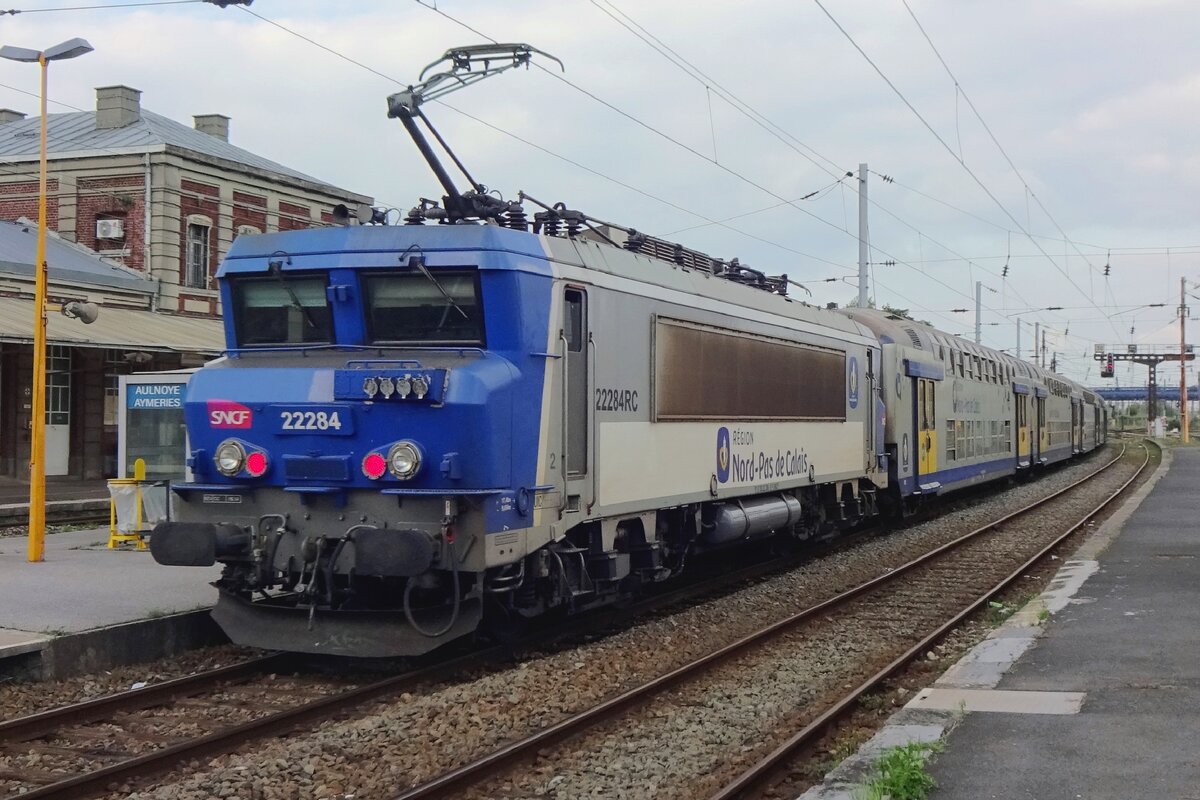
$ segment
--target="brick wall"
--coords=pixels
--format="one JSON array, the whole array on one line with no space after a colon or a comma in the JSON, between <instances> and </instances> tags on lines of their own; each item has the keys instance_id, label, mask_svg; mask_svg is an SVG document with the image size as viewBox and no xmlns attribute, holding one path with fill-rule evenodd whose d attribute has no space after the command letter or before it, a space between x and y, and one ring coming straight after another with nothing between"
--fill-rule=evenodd
<instances>
[{"instance_id":1,"label":"brick wall","mask_svg":"<svg viewBox=\"0 0 1200 800\"><path fill-rule=\"evenodd\" d=\"M13 220L23 217L36 221L38 217L38 200L39 182L35 181L0 184L0 219ZM58 202L59 183L57 179L48 179L47 188L47 207L48 229L57 231L58 219Z\"/></svg>"},{"instance_id":2,"label":"brick wall","mask_svg":"<svg viewBox=\"0 0 1200 800\"><path fill-rule=\"evenodd\" d=\"M312 226L310 207L280 200L279 205L279 231L304 229Z\"/></svg>"},{"instance_id":3,"label":"brick wall","mask_svg":"<svg viewBox=\"0 0 1200 800\"><path fill-rule=\"evenodd\" d=\"M76 217L76 242L98 251L124 250L125 255L119 259L127 266L141 270L145 268L144 240L145 215L144 192L144 176L140 174L118 177L80 179L77 184ZM124 236L120 238L99 239L95 236L97 219L121 219L124 223Z\"/></svg>"},{"instance_id":4,"label":"brick wall","mask_svg":"<svg viewBox=\"0 0 1200 800\"><path fill-rule=\"evenodd\" d=\"M233 208L232 221L235 235L240 226L247 225L253 226L260 232L266 232L266 213L267 201L266 197L234 190L233 196L234 204Z\"/></svg>"}]
</instances>

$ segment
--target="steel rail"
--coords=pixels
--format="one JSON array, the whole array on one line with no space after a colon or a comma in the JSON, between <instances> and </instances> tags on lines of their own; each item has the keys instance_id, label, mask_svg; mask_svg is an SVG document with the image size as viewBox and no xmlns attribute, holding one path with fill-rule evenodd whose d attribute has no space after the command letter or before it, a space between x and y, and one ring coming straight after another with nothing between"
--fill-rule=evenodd
<instances>
[{"instance_id":1,"label":"steel rail","mask_svg":"<svg viewBox=\"0 0 1200 800\"><path fill-rule=\"evenodd\" d=\"M934 549L886 573L750 634L709 654L519 740L507 744L498 749L394 796L393 800L425 800L452 796L515 763L536 753L542 746L560 742L647 700L651 697L715 666L746 649L764 642L806 620L811 619L933 561L940 555L1001 525L1044 505L1108 470L1123 458L1126 448L1123 443L1120 453L1095 471L1057 491Z\"/></svg>"},{"instance_id":2,"label":"steel rail","mask_svg":"<svg viewBox=\"0 0 1200 800\"><path fill-rule=\"evenodd\" d=\"M283 665L289 657L285 654L272 654L218 668L94 699L55 708L39 713L0 722L0 742L20 741L39 737L66 726L86 723L104 719L120 711L136 710L164 703L177 698L193 695L225 681L235 681Z\"/></svg>"},{"instance_id":3,"label":"steel rail","mask_svg":"<svg viewBox=\"0 0 1200 800\"><path fill-rule=\"evenodd\" d=\"M1064 532L1056 537L1019 567L961 610L951 619L926 636L908 650L851 691L840 700L733 781L711 796L708 800L733 800L758 787L774 774L802 747L818 738L830 724L853 709L863 695L872 690L963 622L966 618L980 609L996 595L1026 574L1030 568L1042 560L1098 513L1115 500L1138 478L1150 463L1150 449L1143 444L1147 455L1136 472L1117 489ZM1114 460L1083 480L1075 482L1062 491L1073 488L1106 470L1124 455L1125 447L1123 443L1121 454ZM1057 497L1061 491L1047 498Z\"/></svg>"},{"instance_id":4,"label":"steel rail","mask_svg":"<svg viewBox=\"0 0 1200 800\"><path fill-rule=\"evenodd\" d=\"M457 657L307 703L156 750L121 762L12 796L12 800L73 800L104 791L110 783L143 778L165 771L181 761L229 752L246 742L291 731L303 723L325 719L341 711L409 689L424 682L445 680L448 675L485 664L506 648L495 647Z\"/></svg>"}]
</instances>

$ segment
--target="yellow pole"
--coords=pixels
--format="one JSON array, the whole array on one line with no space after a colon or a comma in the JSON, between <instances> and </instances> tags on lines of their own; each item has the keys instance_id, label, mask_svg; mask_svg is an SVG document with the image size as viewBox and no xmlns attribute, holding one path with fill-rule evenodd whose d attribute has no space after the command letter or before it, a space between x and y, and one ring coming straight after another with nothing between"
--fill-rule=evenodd
<instances>
[{"instance_id":1,"label":"yellow pole","mask_svg":"<svg viewBox=\"0 0 1200 800\"><path fill-rule=\"evenodd\" d=\"M32 411L30 468L30 495L28 549L28 562L40 562L44 560L45 514L46 319L47 284L46 249L47 211L47 81L48 63L43 52L39 57L41 76L40 108L41 118L39 197L39 217L35 272L36 276L34 333Z\"/></svg>"}]
</instances>

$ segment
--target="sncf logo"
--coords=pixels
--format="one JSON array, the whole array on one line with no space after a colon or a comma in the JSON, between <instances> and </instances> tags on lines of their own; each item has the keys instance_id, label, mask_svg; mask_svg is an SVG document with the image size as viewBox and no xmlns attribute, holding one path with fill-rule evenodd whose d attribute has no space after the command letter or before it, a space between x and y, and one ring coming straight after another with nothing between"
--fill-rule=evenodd
<instances>
[{"instance_id":1,"label":"sncf logo","mask_svg":"<svg viewBox=\"0 0 1200 800\"><path fill-rule=\"evenodd\" d=\"M232 401L220 400L211 400L206 403L210 427L224 429L249 429L252 424L252 411L245 406Z\"/></svg>"}]
</instances>

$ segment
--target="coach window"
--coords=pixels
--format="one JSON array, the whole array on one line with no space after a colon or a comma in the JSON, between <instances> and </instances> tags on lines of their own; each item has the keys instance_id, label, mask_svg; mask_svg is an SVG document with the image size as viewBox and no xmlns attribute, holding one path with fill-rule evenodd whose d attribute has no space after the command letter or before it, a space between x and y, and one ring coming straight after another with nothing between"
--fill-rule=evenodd
<instances>
[{"instance_id":1,"label":"coach window","mask_svg":"<svg viewBox=\"0 0 1200 800\"><path fill-rule=\"evenodd\" d=\"M328 281L325 275L279 273L279 277L261 278L235 278L232 285L235 327L239 347L282 344L329 343L333 341L332 320L325 289Z\"/></svg>"}]
</instances>

